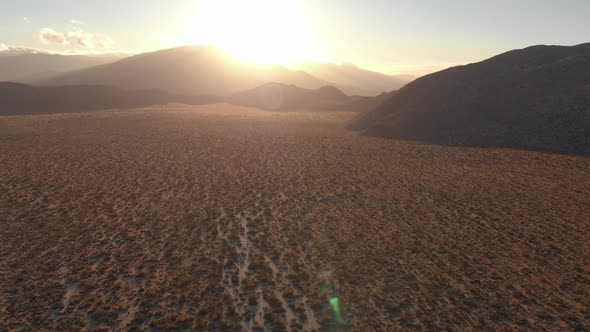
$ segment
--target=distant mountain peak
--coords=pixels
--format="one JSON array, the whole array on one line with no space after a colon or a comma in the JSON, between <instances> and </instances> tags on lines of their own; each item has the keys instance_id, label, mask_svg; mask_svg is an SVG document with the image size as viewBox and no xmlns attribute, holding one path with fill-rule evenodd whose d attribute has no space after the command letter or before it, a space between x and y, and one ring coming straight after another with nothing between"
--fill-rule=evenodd
<instances>
[{"instance_id":1,"label":"distant mountain peak","mask_svg":"<svg viewBox=\"0 0 590 332\"><path fill-rule=\"evenodd\" d=\"M316 90L318 94L326 98L337 99L343 99L347 98L347 95L345 94L339 89L333 86L329 85L320 88Z\"/></svg>"},{"instance_id":2,"label":"distant mountain peak","mask_svg":"<svg viewBox=\"0 0 590 332\"><path fill-rule=\"evenodd\" d=\"M314 63L312 62L301 65L301 69L337 87L349 95L357 95L376 96L384 92L388 92L399 89L414 78L407 75L389 75L361 68L353 64L347 63Z\"/></svg>"},{"instance_id":3,"label":"distant mountain peak","mask_svg":"<svg viewBox=\"0 0 590 332\"><path fill-rule=\"evenodd\" d=\"M113 54L87 55L64 55L29 49L12 48L7 51L0 52L0 81L12 81L24 83L33 83L49 79L70 72L113 62L125 57L127 55Z\"/></svg>"},{"instance_id":4,"label":"distant mountain peak","mask_svg":"<svg viewBox=\"0 0 590 332\"><path fill-rule=\"evenodd\" d=\"M331 110L342 102L349 101L350 97L346 96L342 91L332 86L324 86L317 89L307 89L298 87L294 85L290 85L274 82L270 82L252 89L243 91L235 94L229 97L228 101L235 104L275 111L300 111L305 110L309 111L326 110Z\"/></svg>"}]
</instances>

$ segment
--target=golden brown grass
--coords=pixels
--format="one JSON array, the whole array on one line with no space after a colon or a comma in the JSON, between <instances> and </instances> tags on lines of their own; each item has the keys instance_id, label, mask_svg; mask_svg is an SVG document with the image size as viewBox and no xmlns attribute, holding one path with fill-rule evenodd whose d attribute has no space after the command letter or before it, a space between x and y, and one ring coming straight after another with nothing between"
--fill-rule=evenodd
<instances>
[{"instance_id":1,"label":"golden brown grass","mask_svg":"<svg viewBox=\"0 0 590 332\"><path fill-rule=\"evenodd\" d=\"M362 137L341 128L355 113L273 113L226 105L195 107L175 105L163 110L151 109L40 116L0 117L0 328L31 330L111 329L115 328L230 330L365 328L369 330L428 329L486 329L569 330L590 325L590 159L515 150L444 147ZM338 296L341 312L339 320L328 300Z\"/></svg>"}]
</instances>

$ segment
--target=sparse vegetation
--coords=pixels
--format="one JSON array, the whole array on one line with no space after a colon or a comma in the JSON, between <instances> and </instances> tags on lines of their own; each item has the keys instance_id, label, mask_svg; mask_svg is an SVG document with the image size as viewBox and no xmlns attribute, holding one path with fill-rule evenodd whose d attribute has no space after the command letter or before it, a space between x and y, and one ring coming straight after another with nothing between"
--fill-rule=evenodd
<instances>
[{"instance_id":1,"label":"sparse vegetation","mask_svg":"<svg viewBox=\"0 0 590 332\"><path fill-rule=\"evenodd\" d=\"M126 329L185 330L239 330L248 327L258 331L344 328L372 330L422 329L427 330L571 330L588 325L589 260L590 162L588 158L515 150L436 146L364 137L343 128L355 113L274 113L227 105L193 107L174 105L163 111L152 109L30 116L0 117L0 327L30 330ZM341 320L328 299L338 295Z\"/></svg>"}]
</instances>

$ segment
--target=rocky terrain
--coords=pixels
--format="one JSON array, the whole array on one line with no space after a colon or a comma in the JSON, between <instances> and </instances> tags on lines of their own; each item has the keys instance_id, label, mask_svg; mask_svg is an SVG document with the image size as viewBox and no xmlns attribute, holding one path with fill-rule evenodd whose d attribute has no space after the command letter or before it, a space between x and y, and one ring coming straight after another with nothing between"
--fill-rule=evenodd
<instances>
[{"instance_id":1,"label":"rocky terrain","mask_svg":"<svg viewBox=\"0 0 590 332\"><path fill-rule=\"evenodd\" d=\"M198 330L202 331L429 330L587 330L590 326L590 158L519 150L440 146L361 136L344 128L356 113L272 112L221 104L202 106L171 106L119 111L0 117L0 316L0 330Z\"/></svg>"},{"instance_id":2,"label":"rocky terrain","mask_svg":"<svg viewBox=\"0 0 590 332\"><path fill-rule=\"evenodd\" d=\"M400 89L394 96L378 107L355 121L351 127L373 136L412 140L446 145L524 148L534 150L590 155L590 93L587 87L590 83L590 43L575 46L534 46L519 50L510 51L481 62L447 69L418 79Z\"/></svg>"}]
</instances>

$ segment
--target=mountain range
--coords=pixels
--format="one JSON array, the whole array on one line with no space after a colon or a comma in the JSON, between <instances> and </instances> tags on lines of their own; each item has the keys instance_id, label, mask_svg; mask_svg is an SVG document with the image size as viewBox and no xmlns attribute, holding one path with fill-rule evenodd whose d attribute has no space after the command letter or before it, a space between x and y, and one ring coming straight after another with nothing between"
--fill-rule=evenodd
<instances>
[{"instance_id":1,"label":"mountain range","mask_svg":"<svg viewBox=\"0 0 590 332\"><path fill-rule=\"evenodd\" d=\"M314 63L307 63L298 67L306 72L327 82L331 82L345 93L349 95L376 96L384 92L389 92L400 88L416 78L410 75L388 75L360 68L352 64Z\"/></svg>"},{"instance_id":2,"label":"mountain range","mask_svg":"<svg viewBox=\"0 0 590 332\"><path fill-rule=\"evenodd\" d=\"M208 46L188 46L135 55L116 60L89 56L65 56L42 54L0 55L1 78L14 77L29 80L41 74L43 69L53 72L67 71L36 82L37 86L8 83L0 85L0 114L22 114L139 106L171 102L196 103L226 102L276 111L353 111L361 114L349 127L370 136L419 141L437 144L510 147L572 153L587 152L590 139L590 43L574 46L536 46L510 51L480 62L451 68L416 79L397 90L393 89L371 97L349 96L351 83L375 92L397 82L390 77L348 65L308 64L307 71L295 70L276 65L246 65L217 48ZM335 84L307 72L339 82Z\"/></svg>"},{"instance_id":3,"label":"mountain range","mask_svg":"<svg viewBox=\"0 0 590 332\"><path fill-rule=\"evenodd\" d=\"M23 83L37 83L69 72L113 62L122 59L126 55L118 54L90 55L64 55L44 53L28 49L16 49L0 52L0 81L9 81Z\"/></svg>"},{"instance_id":4,"label":"mountain range","mask_svg":"<svg viewBox=\"0 0 590 332\"><path fill-rule=\"evenodd\" d=\"M308 88L318 88L324 85L324 82L302 71L294 71L278 65L245 65L218 48L210 46L184 46L131 56L115 62L76 71L53 78L42 83L48 85L64 85L97 84L129 89L148 89L153 88L176 93L226 95L250 88L269 82L277 82L286 83Z\"/></svg>"},{"instance_id":5,"label":"mountain range","mask_svg":"<svg viewBox=\"0 0 590 332\"><path fill-rule=\"evenodd\" d=\"M5 82L0 82L0 115L17 115L40 114L93 111L97 110L125 108L134 108L165 104L172 102L188 104L207 104L221 101L219 97L207 96L191 96L175 94L153 89L145 90L130 90L98 85L84 85L49 87L45 86L33 86L19 83Z\"/></svg>"},{"instance_id":6,"label":"mountain range","mask_svg":"<svg viewBox=\"0 0 590 332\"><path fill-rule=\"evenodd\" d=\"M349 65L309 63L296 70L277 65L270 65L243 63L220 49L212 46L184 46L129 56L121 54L99 55L66 55L50 54L34 50L12 48L7 51L0 52L0 81L10 81L29 84L59 86L64 85L106 85L126 89L157 89L174 93L195 94L229 95L270 82L275 82L310 89L315 89L328 85L335 86L349 95L377 96L381 93L397 89L414 78L407 76L389 76Z\"/></svg>"},{"instance_id":7,"label":"mountain range","mask_svg":"<svg viewBox=\"0 0 590 332\"><path fill-rule=\"evenodd\" d=\"M331 86L327 86L316 89L305 89L292 85L288 85L277 83L268 83L253 89L237 93L228 98L229 103L275 111L287 111L308 110L312 109L316 110L329 109L348 100L349 97L337 88Z\"/></svg>"},{"instance_id":8,"label":"mountain range","mask_svg":"<svg viewBox=\"0 0 590 332\"><path fill-rule=\"evenodd\" d=\"M439 144L510 147L565 152L587 151L590 122L590 43L573 46L536 46L508 52L478 63L455 67L417 79L402 88L394 95L374 110L363 115L352 124L351 128L363 131L366 135L400 139L415 140Z\"/></svg>"},{"instance_id":9,"label":"mountain range","mask_svg":"<svg viewBox=\"0 0 590 332\"><path fill-rule=\"evenodd\" d=\"M93 111L105 109L115 109L134 108L175 103L179 103L196 105L226 102L232 104L274 111L324 111L365 112L373 109L385 100L389 94L384 93L377 97L348 96L338 89L331 86L325 86L318 89L306 89L279 83L268 83L255 88L243 91L227 96L199 95L187 95L172 93L156 89L148 89L130 90L101 85L33 86L19 83L5 82L0 82L0 115L19 115Z\"/></svg>"},{"instance_id":10,"label":"mountain range","mask_svg":"<svg viewBox=\"0 0 590 332\"><path fill-rule=\"evenodd\" d=\"M396 92L383 93L376 97L358 96L349 96L337 88L332 86L325 86L318 89L305 89L292 85L288 85L277 83L268 83L255 88L237 93L225 99L225 101L233 104L263 109L273 111L329 111L352 112L367 112L372 110L383 102L391 95Z\"/></svg>"}]
</instances>

